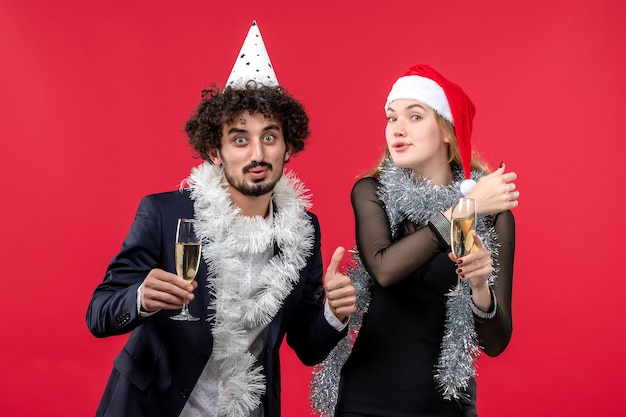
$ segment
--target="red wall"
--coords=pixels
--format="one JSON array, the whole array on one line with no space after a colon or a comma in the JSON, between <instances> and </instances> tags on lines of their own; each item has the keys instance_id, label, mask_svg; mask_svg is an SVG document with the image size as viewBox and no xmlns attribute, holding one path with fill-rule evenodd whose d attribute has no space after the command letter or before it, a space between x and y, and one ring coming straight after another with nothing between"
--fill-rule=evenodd
<instances>
[{"instance_id":1,"label":"red wall","mask_svg":"<svg viewBox=\"0 0 626 417\"><path fill-rule=\"evenodd\" d=\"M383 146L383 102L393 81L411 64L427 62L463 86L477 105L474 140L492 167L503 161L519 174L520 206L517 210L518 244L514 292L514 335L509 349L499 357L479 359L479 409L481 416L626 416L624 341L624 275L620 248L625 229L620 217L624 184L622 132L626 65L625 3L619 0L494 2L336 1L146 1L0 0L0 180L2 184L0 310L0 416L83 417L94 413L114 358L126 337L98 340L90 335L83 320L90 296L128 229L141 195L175 188L197 161L192 159L181 128L198 101L200 90L211 82L224 83L252 19L257 19L280 81L305 104L311 117L313 134L308 149L290 163L314 193L315 209L322 221L325 261L336 245L353 245L353 223L348 194L356 176L374 165ZM285 349L284 415L307 416L308 371Z\"/></svg>"}]
</instances>

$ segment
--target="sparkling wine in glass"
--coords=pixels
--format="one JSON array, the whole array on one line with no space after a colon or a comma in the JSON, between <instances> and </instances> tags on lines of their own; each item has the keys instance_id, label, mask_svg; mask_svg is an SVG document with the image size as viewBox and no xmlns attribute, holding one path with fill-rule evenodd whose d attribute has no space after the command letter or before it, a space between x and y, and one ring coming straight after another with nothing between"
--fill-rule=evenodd
<instances>
[{"instance_id":1,"label":"sparkling wine in glass","mask_svg":"<svg viewBox=\"0 0 626 417\"><path fill-rule=\"evenodd\" d=\"M474 246L474 240L473 236L476 230L476 214L475 199L462 197L452 209L451 220L451 247L453 255L458 258L468 255ZM456 295L462 294L460 278L457 278L457 283L456 288L451 291L451 294Z\"/></svg>"},{"instance_id":2,"label":"sparkling wine in glass","mask_svg":"<svg viewBox=\"0 0 626 417\"><path fill-rule=\"evenodd\" d=\"M177 275L189 282L194 281L200 263L201 255L201 244L195 232L194 228L196 221L192 219L178 219L175 248L175 257L176 271ZM185 302L180 313L171 317L172 320L183 321L196 321L200 319L193 316L189 313L187 301Z\"/></svg>"}]
</instances>

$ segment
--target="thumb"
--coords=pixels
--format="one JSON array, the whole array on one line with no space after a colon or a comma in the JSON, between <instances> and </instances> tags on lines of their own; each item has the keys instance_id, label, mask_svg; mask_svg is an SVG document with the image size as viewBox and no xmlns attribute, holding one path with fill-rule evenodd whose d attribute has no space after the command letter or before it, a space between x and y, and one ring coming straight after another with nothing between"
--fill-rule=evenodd
<instances>
[{"instance_id":1,"label":"thumb","mask_svg":"<svg viewBox=\"0 0 626 417\"><path fill-rule=\"evenodd\" d=\"M345 252L345 247L340 246L335 249L333 254L329 265L326 271L326 277L331 278L337 273L340 264L343 259Z\"/></svg>"},{"instance_id":2,"label":"thumb","mask_svg":"<svg viewBox=\"0 0 626 417\"><path fill-rule=\"evenodd\" d=\"M506 167L504 162L502 162L495 170L491 171L488 175L493 176L499 176L503 174L504 174Z\"/></svg>"},{"instance_id":3,"label":"thumb","mask_svg":"<svg viewBox=\"0 0 626 417\"><path fill-rule=\"evenodd\" d=\"M482 240L478 235L478 234L474 232L473 234L474 244L478 249L483 249L484 247Z\"/></svg>"}]
</instances>

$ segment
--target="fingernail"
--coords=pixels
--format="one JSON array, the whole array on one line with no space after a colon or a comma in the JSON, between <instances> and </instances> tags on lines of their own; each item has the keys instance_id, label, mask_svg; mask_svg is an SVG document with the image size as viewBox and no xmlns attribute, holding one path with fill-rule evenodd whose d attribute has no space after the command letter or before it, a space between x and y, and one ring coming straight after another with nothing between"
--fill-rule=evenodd
<instances>
[{"instance_id":1,"label":"fingernail","mask_svg":"<svg viewBox=\"0 0 626 417\"><path fill-rule=\"evenodd\" d=\"M504 167L505 164L503 163L505 162L501 162L499 166L500 168Z\"/></svg>"},{"instance_id":2,"label":"fingernail","mask_svg":"<svg viewBox=\"0 0 626 417\"><path fill-rule=\"evenodd\" d=\"M457 270L455 271L457 275L460 275L462 273L462 269L461 268L457 268L459 269L455 269Z\"/></svg>"},{"instance_id":3,"label":"fingernail","mask_svg":"<svg viewBox=\"0 0 626 417\"><path fill-rule=\"evenodd\" d=\"M463 279L465 278L465 275L460 275L460 278Z\"/></svg>"},{"instance_id":4,"label":"fingernail","mask_svg":"<svg viewBox=\"0 0 626 417\"><path fill-rule=\"evenodd\" d=\"M458 265L460 265L464 262L463 261L462 259L458 259L457 262Z\"/></svg>"}]
</instances>

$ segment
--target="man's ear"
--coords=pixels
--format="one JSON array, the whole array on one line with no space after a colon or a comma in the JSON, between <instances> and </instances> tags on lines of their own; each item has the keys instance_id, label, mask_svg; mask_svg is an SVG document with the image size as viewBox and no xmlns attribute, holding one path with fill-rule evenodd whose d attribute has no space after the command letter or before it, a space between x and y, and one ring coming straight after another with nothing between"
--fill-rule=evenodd
<instances>
[{"instance_id":1,"label":"man's ear","mask_svg":"<svg viewBox=\"0 0 626 417\"><path fill-rule=\"evenodd\" d=\"M290 161L290 158L292 153L291 148L288 148L286 152L285 153L284 158L284 162L286 163Z\"/></svg>"},{"instance_id":2,"label":"man's ear","mask_svg":"<svg viewBox=\"0 0 626 417\"><path fill-rule=\"evenodd\" d=\"M213 148L208 151L208 154L212 163L216 165L220 165L221 164L221 160L219 152L217 148Z\"/></svg>"}]
</instances>

